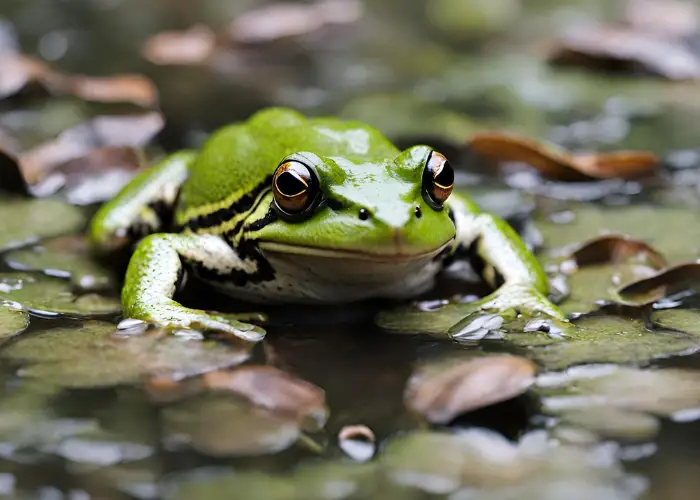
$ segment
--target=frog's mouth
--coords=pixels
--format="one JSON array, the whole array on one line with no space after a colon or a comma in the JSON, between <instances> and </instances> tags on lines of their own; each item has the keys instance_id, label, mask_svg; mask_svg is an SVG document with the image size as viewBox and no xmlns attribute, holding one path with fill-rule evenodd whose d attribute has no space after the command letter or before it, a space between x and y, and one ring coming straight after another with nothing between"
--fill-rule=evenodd
<instances>
[{"instance_id":1,"label":"frog's mouth","mask_svg":"<svg viewBox=\"0 0 700 500\"><path fill-rule=\"evenodd\" d=\"M450 241L432 250L420 252L408 252L403 249L397 249L393 252L376 253L365 251L330 249L308 246L287 244L283 243L261 241L258 246L263 252L268 253L287 255L294 255L341 260L356 260L376 262L391 263L418 261L428 260L438 255L450 245Z\"/></svg>"}]
</instances>

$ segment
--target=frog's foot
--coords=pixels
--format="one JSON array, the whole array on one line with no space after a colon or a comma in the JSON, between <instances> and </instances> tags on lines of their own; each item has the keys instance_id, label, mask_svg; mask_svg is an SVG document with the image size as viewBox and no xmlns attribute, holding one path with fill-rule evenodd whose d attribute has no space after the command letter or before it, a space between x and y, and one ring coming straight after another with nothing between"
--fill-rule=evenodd
<instances>
[{"instance_id":1,"label":"frog's foot","mask_svg":"<svg viewBox=\"0 0 700 500\"><path fill-rule=\"evenodd\" d=\"M130 318L141 320L159 327L167 331L172 331L184 329L190 329L200 331L205 334L210 334L227 336L233 336L248 342L257 342L263 339L265 335L265 330L253 324L242 320L254 319L259 321L265 318L261 315L254 314L244 315L210 313L205 311L187 308L173 302L173 304L157 306L147 313L141 313L134 311L129 314Z\"/></svg>"},{"instance_id":2,"label":"frog's foot","mask_svg":"<svg viewBox=\"0 0 700 500\"><path fill-rule=\"evenodd\" d=\"M470 304L472 312L450 329L450 334L456 336L463 332L468 332L485 321L490 325L502 326L503 321L495 321L495 318L499 317L506 321L511 321L521 317L532 320L525 329L525 331L544 331L552 334L569 332L574 328L563 313L543 294L532 286L525 284L510 284L501 287L490 295Z\"/></svg>"}]
</instances>

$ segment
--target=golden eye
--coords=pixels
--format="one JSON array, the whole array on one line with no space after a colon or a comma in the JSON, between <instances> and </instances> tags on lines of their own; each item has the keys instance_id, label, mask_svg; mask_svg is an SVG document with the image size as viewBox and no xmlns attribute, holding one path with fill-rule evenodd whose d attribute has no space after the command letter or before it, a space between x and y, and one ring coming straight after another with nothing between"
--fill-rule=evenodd
<instances>
[{"instance_id":1,"label":"golden eye","mask_svg":"<svg viewBox=\"0 0 700 500\"><path fill-rule=\"evenodd\" d=\"M440 210L452 192L454 184L454 172L451 165L445 156L440 153L433 151L427 161L423 176L423 185L424 195L427 195L426 200L434 209Z\"/></svg>"},{"instance_id":2,"label":"golden eye","mask_svg":"<svg viewBox=\"0 0 700 500\"><path fill-rule=\"evenodd\" d=\"M318 183L315 175L307 166L300 162L294 160L290 160L281 164L277 169L273 178L273 192L275 201L277 206L283 213L291 215L296 215L301 213L311 207L317 196L318 192Z\"/></svg>"}]
</instances>

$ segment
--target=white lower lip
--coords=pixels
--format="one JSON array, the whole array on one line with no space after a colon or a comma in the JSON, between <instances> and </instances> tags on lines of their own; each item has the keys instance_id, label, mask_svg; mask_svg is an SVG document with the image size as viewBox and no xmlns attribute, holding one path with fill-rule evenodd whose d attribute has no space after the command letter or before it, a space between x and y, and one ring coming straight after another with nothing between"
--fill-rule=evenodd
<instances>
[{"instance_id":1,"label":"white lower lip","mask_svg":"<svg viewBox=\"0 0 700 500\"><path fill-rule=\"evenodd\" d=\"M356 260L362 260L380 262L410 261L428 258L432 257L440 253L449 243L449 242L433 250L426 252L412 254L398 253L385 253L381 254L347 250L340 250L328 249L306 246L299 246L287 244L271 242L259 242L259 248L266 252L285 254L291 254L333 259Z\"/></svg>"}]
</instances>

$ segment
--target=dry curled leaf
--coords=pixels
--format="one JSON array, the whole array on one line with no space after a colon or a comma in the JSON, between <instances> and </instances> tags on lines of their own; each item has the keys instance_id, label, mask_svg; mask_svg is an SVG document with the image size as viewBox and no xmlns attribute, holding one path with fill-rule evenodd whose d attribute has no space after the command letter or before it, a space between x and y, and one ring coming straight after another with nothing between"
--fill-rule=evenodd
<instances>
[{"instance_id":1,"label":"dry curled leaf","mask_svg":"<svg viewBox=\"0 0 700 500\"><path fill-rule=\"evenodd\" d=\"M308 427L317 429L324 426L328 411L325 402L325 392L315 385L297 378L286 372L270 366L246 366L230 371L221 371L208 373L203 376L203 385L206 389L230 392L246 398L254 405L279 413L294 416L297 420L308 423Z\"/></svg>"},{"instance_id":2,"label":"dry curled leaf","mask_svg":"<svg viewBox=\"0 0 700 500\"><path fill-rule=\"evenodd\" d=\"M583 66L589 68L597 68L628 73L642 72L663 77L672 80L700 80L700 57L682 40L650 31L643 31L625 27L611 26L598 26L575 30L565 35L558 43L557 47L550 56L550 62L554 64Z\"/></svg>"},{"instance_id":3,"label":"dry curled leaf","mask_svg":"<svg viewBox=\"0 0 700 500\"><path fill-rule=\"evenodd\" d=\"M116 75L105 77L98 77L63 74L53 69L46 63L38 59L28 56L9 52L0 55L0 99L6 98L16 94L34 82L53 95L71 95L87 101L104 102L127 102L146 107L154 107L158 101L158 92L153 82L145 76L137 75Z\"/></svg>"},{"instance_id":4,"label":"dry curled leaf","mask_svg":"<svg viewBox=\"0 0 700 500\"><path fill-rule=\"evenodd\" d=\"M628 284L619 289L617 293L620 302L628 305L641 306L651 304L670 294L681 291L689 286L691 283L700 279L700 262L689 262L666 268L651 276Z\"/></svg>"},{"instance_id":5,"label":"dry curled leaf","mask_svg":"<svg viewBox=\"0 0 700 500\"><path fill-rule=\"evenodd\" d=\"M181 31L168 31L160 33L147 40L142 49L142 55L147 59L155 64L164 65L193 65L206 62L216 49L216 36L210 28L202 25L195 25L187 30Z\"/></svg>"},{"instance_id":6,"label":"dry curled leaf","mask_svg":"<svg viewBox=\"0 0 700 500\"><path fill-rule=\"evenodd\" d=\"M453 420L459 415L500 402L511 399L525 392L534 382L536 369L532 362L522 357L510 356L489 356L455 363L449 362L425 367L412 377L408 384L405 395L405 400L408 407L421 414L432 423L444 424Z\"/></svg>"},{"instance_id":7,"label":"dry curled leaf","mask_svg":"<svg viewBox=\"0 0 700 500\"><path fill-rule=\"evenodd\" d=\"M624 235L614 234L609 234L597 237L575 246L569 252L570 258L563 267L569 272L581 267L599 264L617 264L632 259L648 263L659 270L667 265L663 256L645 242Z\"/></svg>"},{"instance_id":8,"label":"dry curled leaf","mask_svg":"<svg viewBox=\"0 0 700 500\"><path fill-rule=\"evenodd\" d=\"M374 433L369 427L362 425L350 425L342 428L339 433L338 437L339 447L350 457L354 460L360 462L364 462L372 458L376 450L376 439Z\"/></svg>"},{"instance_id":9,"label":"dry curled leaf","mask_svg":"<svg viewBox=\"0 0 700 500\"><path fill-rule=\"evenodd\" d=\"M595 179L622 178L629 179L651 174L659 162L658 157L652 153L640 151L624 151L594 154L589 153L581 154L571 153L552 144L536 141L526 137L510 133L488 132L473 135L467 144L475 153L499 162L520 162L528 164L538 170L543 177L554 180L567 181L578 181Z\"/></svg>"}]
</instances>

